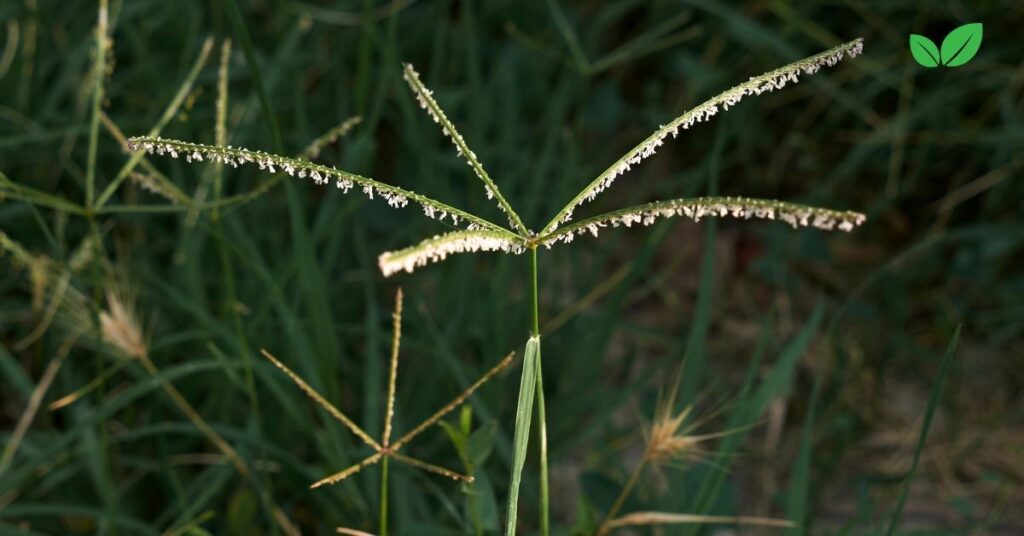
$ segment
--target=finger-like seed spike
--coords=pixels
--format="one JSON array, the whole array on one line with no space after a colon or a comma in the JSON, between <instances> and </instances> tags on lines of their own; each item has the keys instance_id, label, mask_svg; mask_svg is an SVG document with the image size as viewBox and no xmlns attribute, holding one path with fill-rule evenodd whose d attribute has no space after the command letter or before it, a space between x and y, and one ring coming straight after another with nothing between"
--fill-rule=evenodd
<instances>
[{"instance_id":1,"label":"finger-like seed spike","mask_svg":"<svg viewBox=\"0 0 1024 536\"><path fill-rule=\"evenodd\" d=\"M228 147L221 147L160 138L136 137L127 140L126 147L132 151L143 150L151 154L166 155L176 158L183 153L190 162L199 160L228 162L234 165L254 164L260 169L274 174L279 170L300 178L309 177L318 185L328 184L332 179L336 181L336 186L345 193L358 184L362 192L370 198L381 197L393 208L406 207L411 201L422 206L429 217L435 213L445 216L457 216L467 227L473 224L477 228L488 229L511 236L516 235L493 223L428 197L366 177L299 159L269 154L259 151Z\"/></svg>"},{"instance_id":2,"label":"finger-like seed spike","mask_svg":"<svg viewBox=\"0 0 1024 536\"><path fill-rule=\"evenodd\" d=\"M398 359L400 346L401 334L401 325L403 296L402 289L400 288L396 291L395 305L395 309L392 316L393 320L393 333L389 380L388 385L387 403L382 443L385 448L388 447L392 429L392 423L394 412L395 393L397 380Z\"/></svg>"},{"instance_id":3,"label":"finger-like seed spike","mask_svg":"<svg viewBox=\"0 0 1024 536\"><path fill-rule=\"evenodd\" d=\"M384 455L383 453L379 452L370 456L358 463L349 467L344 470L324 478L312 484L309 489L314 489L326 485L332 485L337 483L360 471L364 468L368 466L379 462Z\"/></svg>"},{"instance_id":4,"label":"finger-like seed spike","mask_svg":"<svg viewBox=\"0 0 1024 536\"><path fill-rule=\"evenodd\" d=\"M304 392L315 402L323 408L337 420L346 426L358 437L365 443L377 450L381 450L381 446L342 412L327 400L290 369L265 350L261 350L262 355L270 361L281 370Z\"/></svg>"},{"instance_id":5,"label":"finger-like seed spike","mask_svg":"<svg viewBox=\"0 0 1024 536\"><path fill-rule=\"evenodd\" d=\"M389 455L397 460L423 470L451 478L454 480L458 480L471 483L475 480L473 476L464 475L437 465L432 464L395 452Z\"/></svg>"},{"instance_id":6,"label":"finger-like seed spike","mask_svg":"<svg viewBox=\"0 0 1024 536\"><path fill-rule=\"evenodd\" d=\"M485 230L475 231L458 231L435 236L409 248L383 253L378 258L379 267L384 276L387 277L401 271L411 272L430 263L443 261L451 254L470 252L497 251L521 255L525 250L525 245L522 239L513 235Z\"/></svg>"},{"instance_id":7,"label":"finger-like seed spike","mask_svg":"<svg viewBox=\"0 0 1024 536\"><path fill-rule=\"evenodd\" d=\"M541 235L550 233L562 224L570 220L574 209L582 204L593 200L619 177L648 157L652 156L670 134L675 138L681 129L685 130L697 123L707 121L719 112L720 107L727 110L746 96L757 95L784 87L789 82L795 83L801 74L813 74L824 66L832 67L845 57L853 58L863 51L863 39L856 39L815 55L790 64L751 79L711 98L660 128L624 155L589 184L543 228Z\"/></svg>"},{"instance_id":8,"label":"finger-like seed spike","mask_svg":"<svg viewBox=\"0 0 1024 536\"><path fill-rule=\"evenodd\" d=\"M441 125L444 135L450 138L456 147L459 156L464 158L477 176L484 184L488 200L495 197L499 207L509 219L511 225L520 233L525 233L526 229L520 218L502 194L496 185L478 160L475 153L470 149L464 139L434 99L430 90L425 87L416 71L411 64L403 64L403 76L416 96L421 107L429 113L435 123Z\"/></svg>"},{"instance_id":9,"label":"finger-like seed spike","mask_svg":"<svg viewBox=\"0 0 1024 536\"><path fill-rule=\"evenodd\" d=\"M607 227L631 226L635 224L651 225L659 218L683 216L698 222L705 217L730 217L747 219L756 218L782 221L794 227L807 226L829 231L834 230L850 231L866 221L866 216L858 212L833 210L779 201L736 197L705 197L662 201L618 210L571 224L540 237L537 242L549 248L560 242L569 243L577 236L585 234L598 235L600 229Z\"/></svg>"}]
</instances>

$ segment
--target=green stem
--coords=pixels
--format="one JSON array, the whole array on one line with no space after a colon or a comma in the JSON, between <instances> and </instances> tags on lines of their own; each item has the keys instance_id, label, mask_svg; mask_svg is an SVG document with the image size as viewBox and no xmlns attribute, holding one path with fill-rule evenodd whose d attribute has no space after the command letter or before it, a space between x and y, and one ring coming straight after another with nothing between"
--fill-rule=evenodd
<instances>
[{"instance_id":1,"label":"green stem","mask_svg":"<svg viewBox=\"0 0 1024 536\"><path fill-rule=\"evenodd\" d=\"M536 399L538 410L539 427L540 461L541 527L541 535L547 536L550 529L548 471L548 461L545 406L541 366L541 357L538 350L536 377Z\"/></svg>"},{"instance_id":2,"label":"green stem","mask_svg":"<svg viewBox=\"0 0 1024 536\"><path fill-rule=\"evenodd\" d=\"M106 73L106 57L108 14L108 5L107 0L100 0L98 20L96 31L96 56L92 76L93 83L86 172L86 195L85 206L89 209L94 208L95 185L97 161L98 139L100 120L100 112L104 95L103 81Z\"/></svg>"},{"instance_id":3,"label":"green stem","mask_svg":"<svg viewBox=\"0 0 1024 536\"><path fill-rule=\"evenodd\" d=\"M380 536L387 536L388 530L387 524L388 516L388 466L389 456L384 456L381 462L381 482L380 487L381 491L380 498Z\"/></svg>"},{"instance_id":4,"label":"green stem","mask_svg":"<svg viewBox=\"0 0 1024 536\"><path fill-rule=\"evenodd\" d=\"M540 349L538 348L536 375L536 399L539 424L540 469L541 535L547 536L550 530L547 441L546 426L546 416L542 374ZM537 260L537 248L533 247L531 251L532 307L532 321L531 336L540 338L539 321L538 279Z\"/></svg>"}]
</instances>

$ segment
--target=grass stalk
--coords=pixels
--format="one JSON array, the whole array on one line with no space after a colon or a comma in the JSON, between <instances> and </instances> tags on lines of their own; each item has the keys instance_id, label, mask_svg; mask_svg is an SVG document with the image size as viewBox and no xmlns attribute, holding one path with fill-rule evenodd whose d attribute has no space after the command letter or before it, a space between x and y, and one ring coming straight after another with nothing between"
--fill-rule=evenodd
<instances>
[{"instance_id":1,"label":"grass stalk","mask_svg":"<svg viewBox=\"0 0 1024 536\"><path fill-rule=\"evenodd\" d=\"M92 76L92 96L86 174L86 207L91 209L94 201L97 160L98 140L101 108L104 95L103 81L106 71L106 67L108 12L108 0L100 0L99 4L98 19L96 30L96 54Z\"/></svg>"},{"instance_id":2,"label":"grass stalk","mask_svg":"<svg viewBox=\"0 0 1024 536\"><path fill-rule=\"evenodd\" d=\"M537 415L539 423L540 485L541 535L548 536L550 528L550 514L548 463L546 424L546 413L543 387L542 358L540 346L538 341L536 364L536 393ZM538 280L537 259L537 247L532 247L531 252L531 296L532 318L531 336L539 341L540 337L539 322Z\"/></svg>"},{"instance_id":3,"label":"grass stalk","mask_svg":"<svg viewBox=\"0 0 1024 536\"><path fill-rule=\"evenodd\" d=\"M25 410L19 419L0 457L0 477L4 474L13 460L19 446L34 419L43 400L57 374L62 366L69 351L74 341L73 337L63 344L58 353L50 362L30 396Z\"/></svg>"},{"instance_id":4,"label":"grass stalk","mask_svg":"<svg viewBox=\"0 0 1024 536\"><path fill-rule=\"evenodd\" d=\"M597 531L597 535L600 536L607 533L610 528L609 524L615 517L631 493L644 469L647 463L647 459L645 456L636 466L613 504L606 514Z\"/></svg>"},{"instance_id":5,"label":"grass stalk","mask_svg":"<svg viewBox=\"0 0 1024 536\"><path fill-rule=\"evenodd\" d=\"M380 536L387 536L388 532L388 470L389 456L384 456L381 462L380 504L379 522L380 532Z\"/></svg>"}]
</instances>

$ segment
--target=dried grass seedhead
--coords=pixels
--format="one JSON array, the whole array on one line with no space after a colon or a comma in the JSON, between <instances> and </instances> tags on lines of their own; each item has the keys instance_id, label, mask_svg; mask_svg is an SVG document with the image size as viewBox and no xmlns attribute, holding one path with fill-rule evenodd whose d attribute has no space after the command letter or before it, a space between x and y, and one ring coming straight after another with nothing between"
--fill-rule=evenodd
<instances>
[{"instance_id":1,"label":"dried grass seedhead","mask_svg":"<svg viewBox=\"0 0 1024 536\"><path fill-rule=\"evenodd\" d=\"M688 406L678 413L673 414L672 409L669 405L665 405L657 411L655 419L647 432L645 453L644 457L649 461L656 464L662 464L688 458L697 458L700 454L698 442L695 438L687 434L688 430L683 425L692 411L692 406Z\"/></svg>"},{"instance_id":2,"label":"dried grass seedhead","mask_svg":"<svg viewBox=\"0 0 1024 536\"><path fill-rule=\"evenodd\" d=\"M148 350L140 323L131 303L126 297L125 293L109 288L106 292L106 308L99 313L99 319L102 338L105 343L126 355L133 358L145 358L148 354Z\"/></svg>"},{"instance_id":3,"label":"dried grass seedhead","mask_svg":"<svg viewBox=\"0 0 1024 536\"><path fill-rule=\"evenodd\" d=\"M697 430L718 414L722 407L700 416L695 415L695 404L690 404L678 411L674 410L682 373L680 372L669 394L659 402L652 422L645 431L645 444L644 461L657 465L666 465L676 463L690 464L706 460L709 454L702 444L709 440L732 434L739 430L729 430L697 434Z\"/></svg>"}]
</instances>

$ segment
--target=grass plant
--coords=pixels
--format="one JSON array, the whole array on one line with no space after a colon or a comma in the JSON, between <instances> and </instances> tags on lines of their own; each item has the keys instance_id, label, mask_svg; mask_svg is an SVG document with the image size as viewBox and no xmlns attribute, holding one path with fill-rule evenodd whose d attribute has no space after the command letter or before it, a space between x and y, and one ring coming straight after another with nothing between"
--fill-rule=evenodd
<instances>
[{"instance_id":1,"label":"grass plant","mask_svg":"<svg viewBox=\"0 0 1024 536\"><path fill-rule=\"evenodd\" d=\"M505 534L516 533L520 476L525 461L534 403L537 408L540 443L540 528L545 536L550 533L550 518L545 406L541 362L541 336L539 328L537 249L571 241L586 232L596 237L602 227L631 226L636 223L648 226L661 217L684 216L696 221L711 216L780 220L794 227L809 226L825 230L851 230L865 221L865 216L859 212L833 210L778 201L735 197L713 197L671 200L624 208L569 224L577 207L594 199L622 175L655 153L669 135L673 136L709 119L748 96L770 92L798 81L798 76L815 74L822 66L834 66L845 57L856 57L864 47L859 38L748 80L715 96L664 125L609 166L565 205L538 233L529 230L427 88L412 65L403 65L403 76L421 105L439 126L481 182L488 199L493 199L509 221L507 228L434 199L354 173L278 155L230 147L220 147L154 137L130 138L127 145L130 150L174 158L183 157L190 163L206 161L236 167L249 164L275 175L279 172L301 179L309 178L319 186L333 181L342 194L357 189L369 198L380 197L392 208L403 208L411 202L420 205L426 216L466 228L428 239L403 250L382 253L377 260L380 270L386 277L401 271L410 272L431 262L438 262L455 253L497 251L519 255L529 250L532 326L524 354L524 365L517 406L513 458L506 513ZM382 455L378 452L370 463L375 463Z\"/></svg>"},{"instance_id":2,"label":"grass plant","mask_svg":"<svg viewBox=\"0 0 1024 536\"><path fill-rule=\"evenodd\" d=\"M723 529L772 534L1021 533L1019 430L1020 295L1022 119L1019 53L1010 45L1017 5L838 2L799 4L706 0L595 3L494 1L182 2L102 0L80 4L15 0L0 7L0 534L663 534L699 536ZM970 62L953 69L921 69L906 47L907 34L940 36L970 21L984 21L986 38Z\"/></svg>"}]
</instances>

